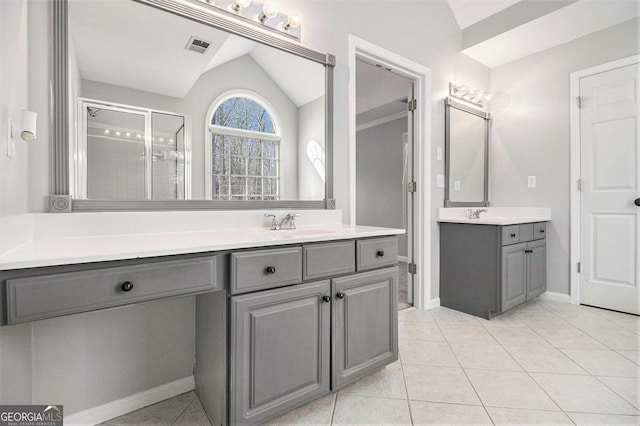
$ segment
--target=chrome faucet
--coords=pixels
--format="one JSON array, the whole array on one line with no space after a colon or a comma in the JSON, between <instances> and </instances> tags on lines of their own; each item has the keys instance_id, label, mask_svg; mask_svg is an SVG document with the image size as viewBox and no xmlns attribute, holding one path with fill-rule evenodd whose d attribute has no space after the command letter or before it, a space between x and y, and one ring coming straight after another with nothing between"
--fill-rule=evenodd
<instances>
[{"instance_id":1,"label":"chrome faucet","mask_svg":"<svg viewBox=\"0 0 640 426\"><path fill-rule=\"evenodd\" d=\"M471 219L479 219L482 212L487 212L487 209L468 209L468 218Z\"/></svg>"},{"instance_id":2,"label":"chrome faucet","mask_svg":"<svg viewBox=\"0 0 640 426\"><path fill-rule=\"evenodd\" d=\"M296 217L300 217L300 214L294 213L289 213L283 217L278 221L275 214L265 214L265 217L271 217L272 219L271 230L279 230L283 229L284 224L288 222L289 226L287 229L296 229L295 222Z\"/></svg>"}]
</instances>

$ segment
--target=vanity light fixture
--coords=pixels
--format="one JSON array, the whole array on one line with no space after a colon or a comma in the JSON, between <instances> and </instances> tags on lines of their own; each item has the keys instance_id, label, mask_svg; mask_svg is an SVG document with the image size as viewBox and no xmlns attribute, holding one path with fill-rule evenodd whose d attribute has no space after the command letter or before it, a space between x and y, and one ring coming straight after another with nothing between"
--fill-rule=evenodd
<instances>
[{"instance_id":1,"label":"vanity light fixture","mask_svg":"<svg viewBox=\"0 0 640 426\"><path fill-rule=\"evenodd\" d=\"M36 127L37 113L32 111L22 110L21 113L21 128L15 128L12 123L10 126L11 138L16 139L19 135L22 140L29 142L36 139Z\"/></svg>"},{"instance_id":2,"label":"vanity light fixture","mask_svg":"<svg viewBox=\"0 0 640 426\"><path fill-rule=\"evenodd\" d=\"M468 86L460 84L460 85L453 83L449 83L449 93L451 97L459 99L473 104L482 107L484 106L485 102L488 102L491 98L491 94L480 89L469 88Z\"/></svg>"},{"instance_id":3,"label":"vanity light fixture","mask_svg":"<svg viewBox=\"0 0 640 426\"><path fill-rule=\"evenodd\" d=\"M297 13L281 13L274 0L200 0L201 3L236 17L248 20L264 29L271 30L299 40L300 36L301 16Z\"/></svg>"},{"instance_id":4,"label":"vanity light fixture","mask_svg":"<svg viewBox=\"0 0 640 426\"><path fill-rule=\"evenodd\" d=\"M257 21L263 24L269 19L273 18L278 15L278 10L276 4L271 1L266 1L263 6L262 10L257 17Z\"/></svg>"},{"instance_id":5,"label":"vanity light fixture","mask_svg":"<svg viewBox=\"0 0 640 426\"><path fill-rule=\"evenodd\" d=\"M246 8L251 4L251 0L234 0L234 2L229 6L230 10L238 14L240 14L242 9Z\"/></svg>"}]
</instances>

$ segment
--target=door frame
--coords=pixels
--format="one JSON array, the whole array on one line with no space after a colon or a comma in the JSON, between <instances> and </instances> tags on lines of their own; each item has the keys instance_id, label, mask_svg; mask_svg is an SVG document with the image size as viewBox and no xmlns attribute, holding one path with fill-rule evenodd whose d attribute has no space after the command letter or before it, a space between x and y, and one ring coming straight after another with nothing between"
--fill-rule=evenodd
<instances>
[{"instance_id":1,"label":"door frame","mask_svg":"<svg viewBox=\"0 0 640 426\"><path fill-rule=\"evenodd\" d=\"M578 184L581 174L580 166L581 156L580 110L577 105L576 99L580 94L580 79L589 76L612 70L640 62L640 54L638 54L570 73L570 132L571 136L570 173L571 196L570 209L570 293L571 303L576 305L580 304L580 273L577 266L581 259L580 244L581 225L580 221L581 209L581 194Z\"/></svg>"},{"instance_id":2,"label":"door frame","mask_svg":"<svg viewBox=\"0 0 640 426\"><path fill-rule=\"evenodd\" d=\"M428 309L439 304L431 300L431 175L430 171L431 159L431 84L432 74L431 69L374 44L349 34L348 39L348 61L349 75L348 90L349 98L348 111L349 145L349 223L356 224L356 59L363 59L380 63L413 81L415 89L414 94L417 104L417 109L414 119L414 174L417 187L414 197L414 227L413 232L414 260L417 266L417 272L414 277L414 306L419 309Z\"/></svg>"}]
</instances>

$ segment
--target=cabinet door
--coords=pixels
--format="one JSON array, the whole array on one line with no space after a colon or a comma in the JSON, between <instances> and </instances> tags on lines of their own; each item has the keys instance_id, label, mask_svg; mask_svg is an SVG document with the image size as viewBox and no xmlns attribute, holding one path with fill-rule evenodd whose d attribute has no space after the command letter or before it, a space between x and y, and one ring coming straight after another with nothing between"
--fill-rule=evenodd
<instances>
[{"instance_id":1,"label":"cabinet door","mask_svg":"<svg viewBox=\"0 0 640 426\"><path fill-rule=\"evenodd\" d=\"M501 312L504 312L526 301L527 295L526 278L526 242L502 247L501 270Z\"/></svg>"},{"instance_id":2,"label":"cabinet door","mask_svg":"<svg viewBox=\"0 0 640 426\"><path fill-rule=\"evenodd\" d=\"M362 273L333 280L332 347L333 373L332 388L338 389L398 359L397 320L397 267L375 271Z\"/></svg>"},{"instance_id":3,"label":"cabinet door","mask_svg":"<svg viewBox=\"0 0 640 426\"><path fill-rule=\"evenodd\" d=\"M330 385L330 319L331 303L322 299L330 295L330 281L321 282L231 297L230 384L230 424L257 424L328 392Z\"/></svg>"},{"instance_id":4,"label":"cabinet door","mask_svg":"<svg viewBox=\"0 0 640 426\"><path fill-rule=\"evenodd\" d=\"M546 291L546 240L542 239L533 242L527 243L527 250L528 254L527 261L527 300L530 300L538 296Z\"/></svg>"}]
</instances>

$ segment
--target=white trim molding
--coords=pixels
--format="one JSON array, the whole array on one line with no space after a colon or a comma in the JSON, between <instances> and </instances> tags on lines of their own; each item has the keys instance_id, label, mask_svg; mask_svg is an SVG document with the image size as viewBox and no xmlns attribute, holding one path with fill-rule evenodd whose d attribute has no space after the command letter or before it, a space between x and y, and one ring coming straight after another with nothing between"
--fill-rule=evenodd
<instances>
[{"instance_id":1,"label":"white trim molding","mask_svg":"<svg viewBox=\"0 0 640 426\"><path fill-rule=\"evenodd\" d=\"M554 292L549 292L547 291L539 296L541 300L545 300L550 301L564 303L571 303L571 296L567 294L558 293Z\"/></svg>"},{"instance_id":2,"label":"white trim molding","mask_svg":"<svg viewBox=\"0 0 640 426\"><path fill-rule=\"evenodd\" d=\"M350 34L348 38L348 64L349 72L348 93L349 97L348 112L349 142L349 223L356 224L356 60L363 60L380 64L413 81L414 85L414 96L417 107L414 122L414 172L417 188L414 201L415 211L413 223L414 250L413 257L417 265L418 272L414 279L414 305L419 309L426 309L431 306L431 134L431 88L432 74L431 69L367 41Z\"/></svg>"},{"instance_id":3,"label":"white trim molding","mask_svg":"<svg viewBox=\"0 0 640 426\"><path fill-rule=\"evenodd\" d=\"M580 247L580 228L581 202L580 191L578 187L578 181L581 177L580 163L581 147L580 122L580 111L575 100L580 94L580 79L585 77L630 65L640 62L640 54L570 73L570 131L571 135L570 174L571 197L570 208L570 299L572 304L580 304L580 274L577 269L577 265L581 258Z\"/></svg>"},{"instance_id":4,"label":"white trim molding","mask_svg":"<svg viewBox=\"0 0 640 426\"><path fill-rule=\"evenodd\" d=\"M64 417L64 421L65 425L94 425L102 423L108 420L139 409L190 391L195 389L195 383L193 375L175 381L98 406Z\"/></svg>"}]
</instances>

